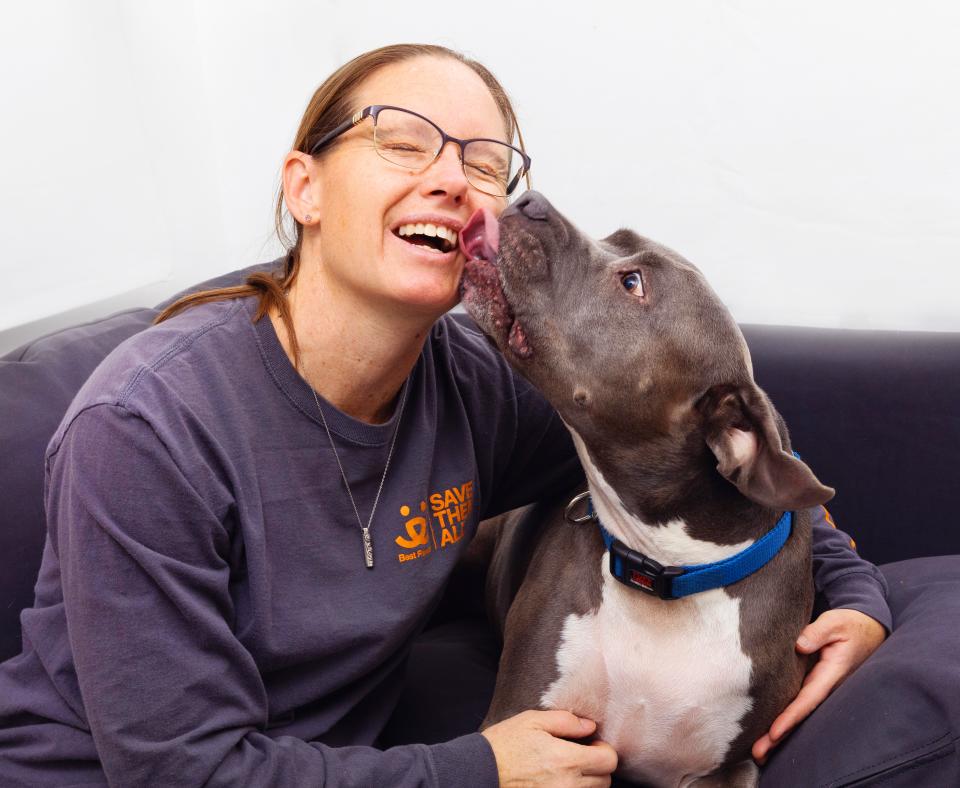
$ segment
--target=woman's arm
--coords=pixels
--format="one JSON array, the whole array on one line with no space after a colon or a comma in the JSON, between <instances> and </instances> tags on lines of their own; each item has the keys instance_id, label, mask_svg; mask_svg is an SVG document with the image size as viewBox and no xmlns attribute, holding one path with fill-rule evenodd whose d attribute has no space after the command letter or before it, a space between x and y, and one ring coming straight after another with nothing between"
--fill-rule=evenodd
<instances>
[{"instance_id":1,"label":"woman's arm","mask_svg":"<svg viewBox=\"0 0 960 788\"><path fill-rule=\"evenodd\" d=\"M381 752L371 747L334 748L288 736L272 738L265 734L269 711L266 690L255 660L233 632L234 610L230 590L231 513L197 491L212 483L180 468L149 423L119 406L98 404L79 414L49 462L47 508L52 540L59 556L70 644L86 716L108 781L124 785L454 785L467 772L477 785L497 785L496 763L489 745L478 733L434 746L408 745Z\"/></svg>"},{"instance_id":2,"label":"woman's arm","mask_svg":"<svg viewBox=\"0 0 960 788\"><path fill-rule=\"evenodd\" d=\"M848 535L836 528L824 506L810 511L813 521L813 568L817 599L815 610L824 610L799 636L796 647L800 653L817 655L817 662L806 678L798 696L773 722L769 731L753 745L753 756L762 763L773 747L820 705L836 687L876 650L892 629L892 617L886 600L887 588L885 579L876 566L858 556Z\"/></svg>"},{"instance_id":3,"label":"woman's arm","mask_svg":"<svg viewBox=\"0 0 960 788\"><path fill-rule=\"evenodd\" d=\"M886 601L887 589L886 581L877 567L859 556L855 551L853 540L845 533L837 528L826 509L821 506L810 510L813 523L812 540L814 582L817 594L814 614L827 610L840 608L857 610L876 620L889 632L892 628L892 618Z\"/></svg>"}]
</instances>

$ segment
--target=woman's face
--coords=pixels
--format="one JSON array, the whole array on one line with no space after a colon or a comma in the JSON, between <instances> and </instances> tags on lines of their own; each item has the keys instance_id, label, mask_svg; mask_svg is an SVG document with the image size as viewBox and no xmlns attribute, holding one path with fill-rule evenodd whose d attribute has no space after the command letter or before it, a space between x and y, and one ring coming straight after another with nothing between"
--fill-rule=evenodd
<instances>
[{"instance_id":1,"label":"woman's face","mask_svg":"<svg viewBox=\"0 0 960 788\"><path fill-rule=\"evenodd\" d=\"M498 214L506 207L507 199L487 195L472 187L464 177L458 145L449 142L435 161L421 173L384 161L373 147L373 120L368 118L342 135L329 151L314 162L311 189L317 208L318 232L310 241L318 242L321 262L329 284L379 308L401 309L436 317L456 304L464 258L459 248L446 254L410 243L399 235L399 227L415 223L447 224L458 230L478 208L485 207ZM421 57L382 68L360 85L354 110L373 104L394 105L420 113L457 139L484 137L507 140L504 121L489 90L477 74L459 62L448 58Z\"/></svg>"}]
</instances>

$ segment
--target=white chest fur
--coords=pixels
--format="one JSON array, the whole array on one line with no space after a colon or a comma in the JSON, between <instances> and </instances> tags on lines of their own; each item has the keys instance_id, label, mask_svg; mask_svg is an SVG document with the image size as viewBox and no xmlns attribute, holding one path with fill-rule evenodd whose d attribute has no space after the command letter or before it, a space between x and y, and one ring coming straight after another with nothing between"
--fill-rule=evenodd
<instances>
[{"instance_id":1,"label":"white chest fur","mask_svg":"<svg viewBox=\"0 0 960 788\"><path fill-rule=\"evenodd\" d=\"M564 622L557 659L558 678L541 697L543 707L567 709L600 722L598 735L617 750L620 760L619 773L631 779L666 786L683 786L719 767L730 744L742 730L739 722L750 708L749 688L752 662L740 646L740 600L718 589L667 602L622 585L608 572L608 553L601 557L602 600L598 610L583 616L571 614ZM695 564L721 560L749 546L753 541L722 546L690 537L682 520L651 528L626 511L619 497L594 464L577 432L570 430L589 481L594 506L611 534L666 564Z\"/></svg>"},{"instance_id":2,"label":"white chest fur","mask_svg":"<svg viewBox=\"0 0 960 788\"><path fill-rule=\"evenodd\" d=\"M731 741L741 732L739 721L750 708L749 691L751 662L741 649L739 630L739 602L720 588L668 603L624 586L610 575L604 554L602 602L598 610L585 616L569 615L564 623L557 659L559 677L541 697L544 707L563 708L600 721L598 735L617 749L621 775L659 785L680 786L719 767Z\"/></svg>"}]
</instances>

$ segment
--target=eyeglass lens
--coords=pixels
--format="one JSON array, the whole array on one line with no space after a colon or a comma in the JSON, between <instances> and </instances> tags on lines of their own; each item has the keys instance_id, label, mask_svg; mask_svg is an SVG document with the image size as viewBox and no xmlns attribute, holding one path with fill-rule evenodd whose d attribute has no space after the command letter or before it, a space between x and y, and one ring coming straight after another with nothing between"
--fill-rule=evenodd
<instances>
[{"instance_id":1,"label":"eyeglass lens","mask_svg":"<svg viewBox=\"0 0 960 788\"><path fill-rule=\"evenodd\" d=\"M380 156L390 162L409 168L418 170L426 167L436 158L442 139L440 132L431 124L413 114L393 109L381 109L377 117L375 128L375 145ZM465 176L470 183L479 190L492 195L505 196L523 162L509 145L492 141L470 141L462 153Z\"/></svg>"}]
</instances>

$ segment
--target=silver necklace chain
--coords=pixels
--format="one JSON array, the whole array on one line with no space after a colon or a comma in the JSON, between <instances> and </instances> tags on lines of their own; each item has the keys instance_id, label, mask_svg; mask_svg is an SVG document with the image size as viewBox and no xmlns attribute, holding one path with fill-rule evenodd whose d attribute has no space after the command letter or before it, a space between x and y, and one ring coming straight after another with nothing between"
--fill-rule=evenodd
<instances>
[{"instance_id":1,"label":"silver necklace chain","mask_svg":"<svg viewBox=\"0 0 960 788\"><path fill-rule=\"evenodd\" d=\"M370 530L374 516L390 465L397 438L409 387L409 380L404 388L397 415L397 422L395 426L385 466L373 504L367 525L364 526L361 518L334 441L315 390L310 386L319 413L335 457L358 523L361 529L365 564L368 569L373 568L373 548Z\"/></svg>"}]
</instances>

